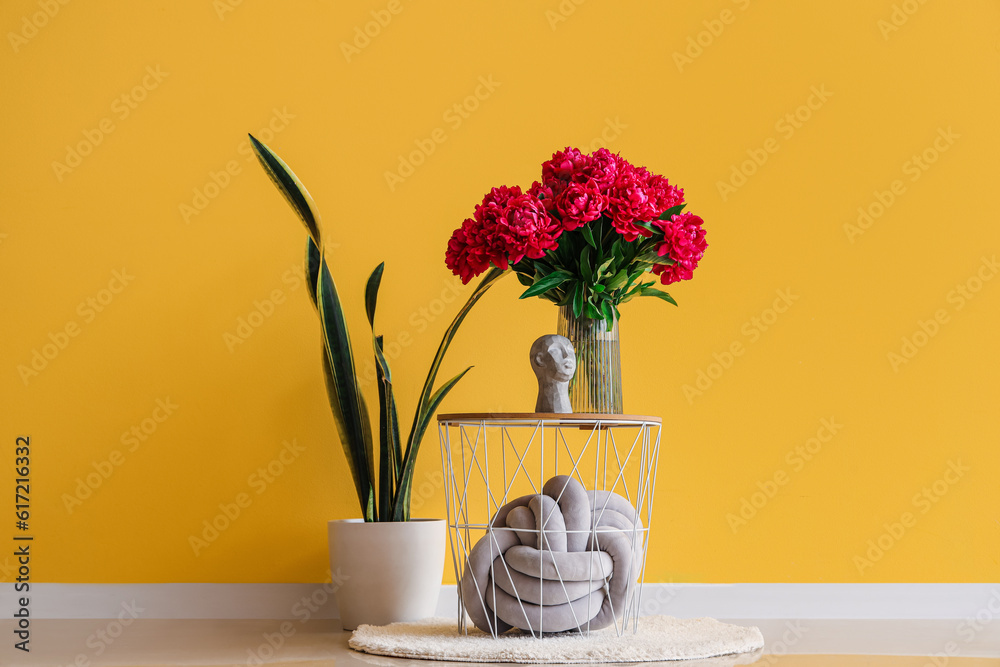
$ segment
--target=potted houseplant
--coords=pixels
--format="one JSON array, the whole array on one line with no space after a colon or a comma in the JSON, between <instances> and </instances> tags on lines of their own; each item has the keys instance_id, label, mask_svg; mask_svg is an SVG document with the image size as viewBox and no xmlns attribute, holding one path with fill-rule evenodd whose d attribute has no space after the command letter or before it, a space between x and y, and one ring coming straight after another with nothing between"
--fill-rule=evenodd
<instances>
[{"instance_id":1,"label":"potted houseplant","mask_svg":"<svg viewBox=\"0 0 1000 667\"><path fill-rule=\"evenodd\" d=\"M518 186L493 188L449 240L445 264L466 283L483 272L512 271L527 288L520 298L541 297L559 306L557 331L571 340L577 355L577 369L569 388L573 412L617 414L623 412L618 330L619 306L636 297L655 297L677 306L670 294L654 286L655 280L646 280L652 273L665 285L691 278L707 247L702 218L685 211L684 192L664 177L637 166L602 147L589 155L568 147L542 164L541 177L524 193Z\"/></svg>"},{"instance_id":2,"label":"potted houseplant","mask_svg":"<svg viewBox=\"0 0 1000 667\"><path fill-rule=\"evenodd\" d=\"M446 532L445 520L410 520L410 503L414 470L420 442L439 405L469 368L434 389L437 374L452 339L471 308L504 273L498 269L488 272L445 332L421 390L408 436L402 439L393 391L393 380L380 335L375 334L376 305L384 263L377 266L366 283L365 300L378 383L378 439L376 448L371 418L356 375L353 350L336 286L326 260L319 214L306 188L277 155L251 135L250 142L261 165L307 228L306 269L309 295L321 322L321 361L331 408L358 496L362 518L329 522L331 569L345 577L336 594L343 627L350 630L363 623L381 625L396 621L413 620L432 615L436 606L445 556Z\"/></svg>"}]
</instances>

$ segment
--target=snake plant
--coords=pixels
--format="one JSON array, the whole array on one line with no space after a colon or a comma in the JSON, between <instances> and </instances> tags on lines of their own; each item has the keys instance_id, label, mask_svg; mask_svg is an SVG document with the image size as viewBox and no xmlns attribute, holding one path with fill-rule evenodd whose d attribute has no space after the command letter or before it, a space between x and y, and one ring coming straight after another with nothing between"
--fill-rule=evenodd
<instances>
[{"instance_id":1,"label":"snake plant","mask_svg":"<svg viewBox=\"0 0 1000 667\"><path fill-rule=\"evenodd\" d=\"M471 367L433 389L440 366L460 325L473 306L504 273L495 267L487 273L446 330L428 372L415 409L412 425L404 443L401 437L393 387L394 380L383 352L383 338L375 333L375 318L378 293L385 263L377 265L368 280L365 291L365 304L369 323L372 329L371 340L377 375L379 406L378 421L378 450L374 444L371 417L359 384L354 355L340 298L326 259L319 214L309 193L288 166L268 147L250 135L250 142L261 165L308 230L305 262L309 295L319 315L322 334L322 364L329 401L365 521L409 521L412 483L420 443L439 405Z\"/></svg>"}]
</instances>

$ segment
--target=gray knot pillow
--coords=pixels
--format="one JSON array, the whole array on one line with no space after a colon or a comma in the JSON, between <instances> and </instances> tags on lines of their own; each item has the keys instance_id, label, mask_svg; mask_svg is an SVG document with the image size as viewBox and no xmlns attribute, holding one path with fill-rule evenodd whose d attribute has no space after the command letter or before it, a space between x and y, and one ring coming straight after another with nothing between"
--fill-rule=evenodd
<instances>
[{"instance_id":1,"label":"gray knot pillow","mask_svg":"<svg viewBox=\"0 0 1000 667\"><path fill-rule=\"evenodd\" d=\"M514 627L536 633L595 630L606 627L621 619L641 571L643 526L631 504L623 496L607 491L588 491L576 480L567 476L555 476L545 484L540 494L522 496L501 507L490 521L490 530L476 543L468 557L460 586L465 609L475 626L486 632L501 634Z\"/></svg>"}]
</instances>

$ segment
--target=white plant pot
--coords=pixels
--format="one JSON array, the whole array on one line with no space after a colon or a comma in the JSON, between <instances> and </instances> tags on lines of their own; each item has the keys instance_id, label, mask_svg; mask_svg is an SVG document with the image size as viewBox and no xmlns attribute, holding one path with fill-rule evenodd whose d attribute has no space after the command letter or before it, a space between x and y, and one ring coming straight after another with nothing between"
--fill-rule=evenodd
<instances>
[{"instance_id":1,"label":"white plant pot","mask_svg":"<svg viewBox=\"0 0 1000 667\"><path fill-rule=\"evenodd\" d=\"M383 625L395 622L417 620L434 615L440 593L446 546L446 521L439 519L416 519L405 522L365 522L359 519L329 521L328 528L331 571L343 581L335 593L343 628L351 631L362 624Z\"/></svg>"}]
</instances>

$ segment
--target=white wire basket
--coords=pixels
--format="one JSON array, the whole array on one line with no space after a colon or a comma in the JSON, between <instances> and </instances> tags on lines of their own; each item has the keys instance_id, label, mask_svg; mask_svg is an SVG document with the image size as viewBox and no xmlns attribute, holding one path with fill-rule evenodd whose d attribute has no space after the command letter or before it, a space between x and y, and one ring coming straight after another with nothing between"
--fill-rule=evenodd
<instances>
[{"instance_id":1,"label":"white wire basket","mask_svg":"<svg viewBox=\"0 0 1000 667\"><path fill-rule=\"evenodd\" d=\"M450 543L458 590L458 629L468 634L470 623L495 637L515 627L536 637L558 632L585 633L612 626L619 636L637 629L654 495L661 426L661 418L633 415L510 413L439 414L438 418Z\"/></svg>"}]
</instances>

